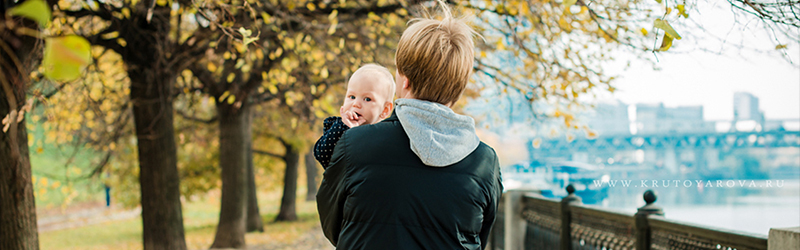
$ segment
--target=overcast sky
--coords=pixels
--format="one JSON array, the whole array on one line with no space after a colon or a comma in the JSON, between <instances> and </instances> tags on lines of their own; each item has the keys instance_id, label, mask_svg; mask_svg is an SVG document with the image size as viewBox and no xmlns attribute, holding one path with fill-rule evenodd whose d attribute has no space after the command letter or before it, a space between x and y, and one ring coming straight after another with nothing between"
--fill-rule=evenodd
<instances>
[{"instance_id":1,"label":"overcast sky","mask_svg":"<svg viewBox=\"0 0 800 250\"><path fill-rule=\"evenodd\" d=\"M706 120L731 120L733 116L733 94L738 91L750 92L759 98L761 111L763 110L767 119L800 119L800 44L789 42L786 52L792 58L794 65L779 57L774 49L775 45L758 26L741 18L735 19L727 2L718 0L717 6L700 6L703 14L692 17L706 27L712 36L725 37L730 41L753 48L769 51L769 54L737 49L732 46L720 46L718 40L699 40L688 37L674 42L673 48L677 51L691 51L693 46L702 46L715 48L724 54L720 55L699 51L689 53L669 54L659 54L657 66L662 70L654 70L647 64L636 64L624 72L620 72L621 78L616 82L618 91L613 96L627 104L640 103L655 103L662 102L667 106L703 105Z\"/></svg>"}]
</instances>

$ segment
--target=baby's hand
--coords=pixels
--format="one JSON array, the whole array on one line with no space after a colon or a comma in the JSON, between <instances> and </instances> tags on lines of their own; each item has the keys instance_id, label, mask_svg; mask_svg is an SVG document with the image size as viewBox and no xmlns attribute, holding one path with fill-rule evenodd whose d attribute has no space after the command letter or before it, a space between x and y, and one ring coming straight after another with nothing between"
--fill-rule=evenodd
<instances>
[{"instance_id":1,"label":"baby's hand","mask_svg":"<svg viewBox=\"0 0 800 250\"><path fill-rule=\"evenodd\" d=\"M362 125L366 123L366 119L360 116L354 111L345 111L342 109L340 109L341 117L344 124L351 128L356 127Z\"/></svg>"}]
</instances>

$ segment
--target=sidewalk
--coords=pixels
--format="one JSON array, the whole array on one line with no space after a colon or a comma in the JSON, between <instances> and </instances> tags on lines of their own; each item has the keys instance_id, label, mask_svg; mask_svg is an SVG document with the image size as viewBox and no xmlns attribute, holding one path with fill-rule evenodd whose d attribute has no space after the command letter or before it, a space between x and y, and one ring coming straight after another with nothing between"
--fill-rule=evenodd
<instances>
[{"instance_id":1,"label":"sidewalk","mask_svg":"<svg viewBox=\"0 0 800 250\"><path fill-rule=\"evenodd\" d=\"M302 236L295 242L291 244L274 244L252 245L247 247L248 250L331 250L335 249L324 236L320 226L318 226L313 229L307 232Z\"/></svg>"},{"instance_id":2,"label":"sidewalk","mask_svg":"<svg viewBox=\"0 0 800 250\"><path fill-rule=\"evenodd\" d=\"M104 222L134 218L141 214L141 208L137 207L133 209L125 209L121 207L114 206L108 207L101 203L84 203L75 205L64 209L59 208L49 209L45 209L37 211L37 224L39 232L44 232L65 229L73 228L102 223Z\"/></svg>"}]
</instances>

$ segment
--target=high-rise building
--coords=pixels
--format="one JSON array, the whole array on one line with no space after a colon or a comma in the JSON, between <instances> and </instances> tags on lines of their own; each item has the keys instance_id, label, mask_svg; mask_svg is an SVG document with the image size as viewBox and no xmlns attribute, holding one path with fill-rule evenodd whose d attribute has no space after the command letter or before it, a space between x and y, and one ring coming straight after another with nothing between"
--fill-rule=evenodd
<instances>
[{"instance_id":1,"label":"high-rise building","mask_svg":"<svg viewBox=\"0 0 800 250\"><path fill-rule=\"evenodd\" d=\"M750 93L746 92L736 92L734 95L734 123L730 130L745 131L760 131L765 124L765 118L763 112L759 110L759 99Z\"/></svg>"},{"instance_id":2,"label":"high-rise building","mask_svg":"<svg viewBox=\"0 0 800 250\"><path fill-rule=\"evenodd\" d=\"M759 109L759 99L750 93L746 92L735 92L734 95L734 120L739 121L748 120L763 121L763 113Z\"/></svg>"},{"instance_id":3,"label":"high-rise building","mask_svg":"<svg viewBox=\"0 0 800 250\"><path fill-rule=\"evenodd\" d=\"M616 100L612 101L598 103L595 108L588 116L587 122L592 130L596 131L599 136L626 135L630 135L630 124L628 112L628 105Z\"/></svg>"}]
</instances>

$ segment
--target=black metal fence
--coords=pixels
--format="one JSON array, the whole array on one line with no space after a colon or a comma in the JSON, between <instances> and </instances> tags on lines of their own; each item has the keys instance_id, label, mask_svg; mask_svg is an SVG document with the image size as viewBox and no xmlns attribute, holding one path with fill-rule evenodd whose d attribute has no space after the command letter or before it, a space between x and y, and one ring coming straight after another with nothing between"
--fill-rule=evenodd
<instances>
[{"instance_id":1,"label":"black metal fence","mask_svg":"<svg viewBox=\"0 0 800 250\"><path fill-rule=\"evenodd\" d=\"M547 199L533 193L507 192L501 202L499 213L491 235L488 249L494 250L541 249L581 250L586 249L611 250L623 249L656 250L677 249L767 250L767 237L729 230L712 228L666 219L661 208L655 205L656 194L648 190L643 195L646 205L638 209L636 214L627 214L584 205L574 193L574 188L567 186L568 196L561 200ZM511 209L506 209L510 202Z\"/></svg>"}]
</instances>

